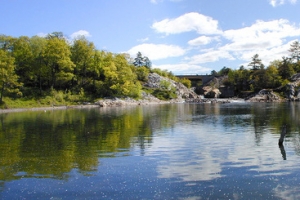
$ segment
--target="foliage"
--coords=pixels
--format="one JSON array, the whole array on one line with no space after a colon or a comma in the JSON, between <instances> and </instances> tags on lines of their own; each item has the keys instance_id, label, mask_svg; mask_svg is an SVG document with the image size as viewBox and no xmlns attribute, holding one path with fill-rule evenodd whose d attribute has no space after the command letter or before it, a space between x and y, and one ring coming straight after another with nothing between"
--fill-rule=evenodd
<instances>
[{"instance_id":1,"label":"foliage","mask_svg":"<svg viewBox=\"0 0 300 200\"><path fill-rule=\"evenodd\" d=\"M145 56L143 57L141 52L138 52L137 55L136 59L135 57L134 60L133 65L137 67L141 67L144 66L150 69L152 65L152 64L148 57Z\"/></svg>"},{"instance_id":2,"label":"foliage","mask_svg":"<svg viewBox=\"0 0 300 200\"><path fill-rule=\"evenodd\" d=\"M155 68L151 69L151 62L148 57L143 56L141 52L138 52L136 58L132 59L128 54L116 54L109 52L96 49L95 45L84 37L79 37L70 42L64 36L63 32L53 32L44 37L35 36L31 37L23 36L17 38L0 34L0 101L10 98L16 101L22 99L22 103L26 100L35 99L42 105L61 104L68 104L106 97L125 97L140 98L142 89L142 83L147 81L149 73L156 73L162 76L181 83L188 87L191 87L191 81L186 79L179 79L170 71ZM281 87L288 83L291 76L300 71L300 49L298 41L294 41L290 47L290 57L283 57L282 60L275 60L265 67L260 59L258 53L254 55L249 64L250 70L243 66L236 70L224 67L218 72L214 70L210 73L217 76L226 76L223 83L227 86L233 87L237 95L249 90L256 91L263 89L276 89ZM159 89L151 92L161 99L175 98L176 93L168 81L162 81Z\"/></svg>"},{"instance_id":3,"label":"foliage","mask_svg":"<svg viewBox=\"0 0 300 200\"><path fill-rule=\"evenodd\" d=\"M259 60L259 56L260 55L256 54L252 57L252 61L248 64L248 66L252 66L252 70L257 70L263 68L262 62L260 58Z\"/></svg>"},{"instance_id":4,"label":"foliage","mask_svg":"<svg viewBox=\"0 0 300 200\"><path fill-rule=\"evenodd\" d=\"M169 90L165 89L155 89L153 93L152 94L157 98L161 100L168 100L177 98L177 94L174 92L177 92L173 89Z\"/></svg>"},{"instance_id":5,"label":"foliage","mask_svg":"<svg viewBox=\"0 0 300 200\"><path fill-rule=\"evenodd\" d=\"M191 88L192 83L191 82L189 79L183 78L184 79L179 79L179 82L186 86L187 88Z\"/></svg>"},{"instance_id":6,"label":"foliage","mask_svg":"<svg viewBox=\"0 0 300 200\"><path fill-rule=\"evenodd\" d=\"M140 81L145 82L149 79L148 78L150 71L147 67L143 66L142 67L136 68L135 72L137 76L137 79Z\"/></svg>"},{"instance_id":7,"label":"foliage","mask_svg":"<svg viewBox=\"0 0 300 200\"><path fill-rule=\"evenodd\" d=\"M21 95L19 88L21 85L18 81L18 77L15 72L14 58L9 55L9 53L1 49L0 50L0 102L2 102L3 98L4 95L5 97L5 94L14 94Z\"/></svg>"},{"instance_id":8,"label":"foliage","mask_svg":"<svg viewBox=\"0 0 300 200\"><path fill-rule=\"evenodd\" d=\"M300 46L299 41L294 41L290 46L289 52L290 50L291 54L291 58L292 60L296 60L297 63L299 63L300 59Z\"/></svg>"}]
</instances>

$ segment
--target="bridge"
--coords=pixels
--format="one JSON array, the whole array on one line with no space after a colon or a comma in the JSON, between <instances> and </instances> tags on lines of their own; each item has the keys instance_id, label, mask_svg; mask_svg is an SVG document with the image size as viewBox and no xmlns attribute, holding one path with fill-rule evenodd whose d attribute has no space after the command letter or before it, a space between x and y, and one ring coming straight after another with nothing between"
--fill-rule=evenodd
<instances>
[{"instance_id":1,"label":"bridge","mask_svg":"<svg viewBox=\"0 0 300 200\"><path fill-rule=\"evenodd\" d=\"M212 80L215 76L213 75L205 75L191 74L188 74L184 75L174 75L179 78L184 78L188 79L193 82L196 81L202 81L202 83L203 85L207 83Z\"/></svg>"}]
</instances>

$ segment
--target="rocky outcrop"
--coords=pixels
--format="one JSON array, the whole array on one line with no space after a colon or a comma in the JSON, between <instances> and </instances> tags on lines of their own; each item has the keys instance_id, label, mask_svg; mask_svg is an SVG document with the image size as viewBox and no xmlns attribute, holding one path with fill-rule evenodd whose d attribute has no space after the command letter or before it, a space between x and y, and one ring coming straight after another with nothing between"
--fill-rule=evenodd
<instances>
[{"instance_id":1,"label":"rocky outcrop","mask_svg":"<svg viewBox=\"0 0 300 200\"><path fill-rule=\"evenodd\" d=\"M206 98L219 98L221 94L220 90L218 88L214 88L210 86L204 86L203 88L202 86L201 92L204 96Z\"/></svg>"},{"instance_id":2,"label":"rocky outcrop","mask_svg":"<svg viewBox=\"0 0 300 200\"><path fill-rule=\"evenodd\" d=\"M165 82L169 83L167 89L175 88L176 89L176 93L179 99L180 98L184 99L189 98L198 98L198 96L194 91L193 89L189 89L181 83L175 81L168 78L164 77L161 76L156 73L150 73L148 77L148 81L145 83L144 84L145 87L148 87L154 89L158 88L162 88L162 84L161 83L165 81Z\"/></svg>"},{"instance_id":3,"label":"rocky outcrop","mask_svg":"<svg viewBox=\"0 0 300 200\"><path fill-rule=\"evenodd\" d=\"M291 78L291 82L286 85L286 95L288 100L293 101L299 101L300 99L300 87L299 89L300 81L300 73L298 73L294 75Z\"/></svg>"},{"instance_id":4,"label":"rocky outcrop","mask_svg":"<svg viewBox=\"0 0 300 200\"><path fill-rule=\"evenodd\" d=\"M227 87L224 85L225 81L229 78L226 76L217 76L215 77L204 85L196 89L198 94L202 95L206 98L230 98L234 97L234 89L229 87Z\"/></svg>"},{"instance_id":5,"label":"rocky outcrop","mask_svg":"<svg viewBox=\"0 0 300 200\"><path fill-rule=\"evenodd\" d=\"M280 102L284 101L280 96L276 94L271 90L267 89L264 89L260 91L256 94L252 95L251 96L246 98L246 101L253 102Z\"/></svg>"}]
</instances>

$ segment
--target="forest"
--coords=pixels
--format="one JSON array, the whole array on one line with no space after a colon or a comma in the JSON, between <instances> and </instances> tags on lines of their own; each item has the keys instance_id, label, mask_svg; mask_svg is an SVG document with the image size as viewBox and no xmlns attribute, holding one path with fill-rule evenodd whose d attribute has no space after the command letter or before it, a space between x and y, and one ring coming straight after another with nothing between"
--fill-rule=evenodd
<instances>
[{"instance_id":1,"label":"forest","mask_svg":"<svg viewBox=\"0 0 300 200\"><path fill-rule=\"evenodd\" d=\"M279 91L283 92L281 95L284 96L284 91L286 85L290 82L290 78L297 73L300 73L300 43L296 40L291 44L289 49L290 55L289 57L284 57L280 60L274 60L267 66L264 65L258 54L255 54L252 59L247 66L240 66L240 68L235 70L225 67L222 68L219 72L213 71L210 73L221 76L226 75L228 77L224 83L224 85L229 86L234 88L235 94L239 95L240 94L245 91L252 92L257 92L262 89L270 89Z\"/></svg>"},{"instance_id":2,"label":"forest","mask_svg":"<svg viewBox=\"0 0 300 200\"><path fill-rule=\"evenodd\" d=\"M52 32L45 37L36 36L30 37L26 36L14 37L0 34L0 100L1 108L32 106L40 106L78 103L81 102L90 102L100 98L111 97L129 97L137 99L141 98L141 91L146 91L150 93L168 93L173 91L162 90L158 92L142 86L147 79L149 73L154 72L182 83L188 87L191 87L191 81L184 79L179 79L173 75L171 71L156 69L152 69L150 59L137 52L136 58L131 58L129 54L121 53L114 53L97 49L93 42L89 41L83 36L77 38L71 41L66 38L62 32ZM268 66L264 66L258 54L255 54L247 66L242 66L238 69L232 69L228 67L223 67L219 72L213 71L210 74L218 76L227 76L224 85L234 88L236 94L246 91L254 92L264 88L275 89L281 87L289 83L289 78L294 74L300 72L300 46L298 41L294 41L289 48L290 57L282 57L282 60L274 60Z\"/></svg>"},{"instance_id":3,"label":"forest","mask_svg":"<svg viewBox=\"0 0 300 200\"><path fill-rule=\"evenodd\" d=\"M132 58L127 54L118 54L96 49L95 44L82 36L70 41L64 36L62 32L53 32L45 37L35 36L31 37L23 36L17 38L5 35L0 35L0 99L2 108L10 107L8 105L13 105L17 107L23 107L27 104L33 104L27 106L32 106L74 103L83 102L89 102L99 98L110 97L129 97L137 99L141 97L142 83L147 80L149 72L155 72L159 74L181 82L190 87L190 82L187 80L178 80L172 73L165 70L156 69L152 69L150 59L137 52L136 58Z\"/></svg>"}]
</instances>

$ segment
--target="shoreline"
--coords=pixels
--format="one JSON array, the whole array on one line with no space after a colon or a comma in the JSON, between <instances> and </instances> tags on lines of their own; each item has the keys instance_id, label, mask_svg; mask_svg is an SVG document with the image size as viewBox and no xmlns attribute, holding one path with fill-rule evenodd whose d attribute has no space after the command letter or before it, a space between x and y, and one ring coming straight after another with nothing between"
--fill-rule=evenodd
<instances>
[{"instance_id":1,"label":"shoreline","mask_svg":"<svg viewBox=\"0 0 300 200\"><path fill-rule=\"evenodd\" d=\"M180 99L175 99L167 101L160 100L156 99L149 99L135 100L130 98L122 99L115 98L113 99L108 99L100 100L94 103L86 104L75 105L49 106L42 107L22 108L0 109L0 114L9 113L23 112L28 111L45 111L69 109L93 108L112 107L138 106L144 105L167 104L181 103L185 103L204 104L209 103L213 104L218 103L224 103L243 102L247 102L243 99Z\"/></svg>"}]
</instances>

